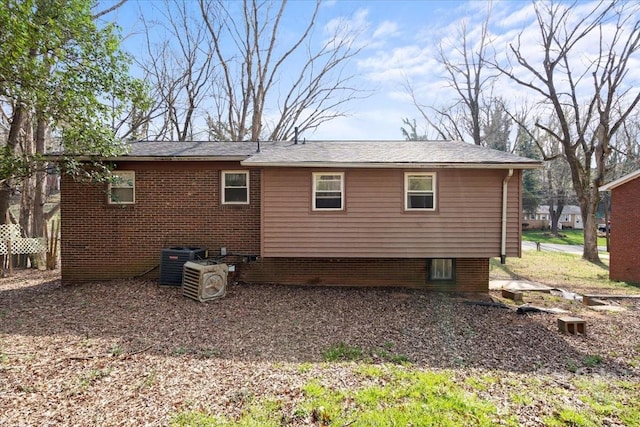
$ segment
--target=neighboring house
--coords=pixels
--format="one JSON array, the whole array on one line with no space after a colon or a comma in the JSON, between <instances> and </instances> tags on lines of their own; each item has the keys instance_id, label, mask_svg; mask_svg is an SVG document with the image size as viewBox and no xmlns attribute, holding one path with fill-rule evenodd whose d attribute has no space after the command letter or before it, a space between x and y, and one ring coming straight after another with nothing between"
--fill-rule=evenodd
<instances>
[{"instance_id":1,"label":"neighboring house","mask_svg":"<svg viewBox=\"0 0 640 427\"><path fill-rule=\"evenodd\" d=\"M61 195L62 237L62 281L68 283L136 276L154 277L162 248L177 246L204 247L215 257L224 247L229 254L225 260L236 265L235 280L254 283L368 286L405 286L444 290L487 291L490 257L521 256L521 170L540 167L538 161L461 142L408 141L360 142L253 143L245 142L134 142L128 155L112 159L118 179L109 185L81 183L63 176Z\"/></svg>"},{"instance_id":2,"label":"neighboring house","mask_svg":"<svg viewBox=\"0 0 640 427\"><path fill-rule=\"evenodd\" d=\"M640 283L640 169L600 187L600 191L611 191L611 223L609 248L610 252L609 279L636 283Z\"/></svg>"},{"instance_id":3,"label":"neighboring house","mask_svg":"<svg viewBox=\"0 0 640 427\"><path fill-rule=\"evenodd\" d=\"M584 229L580 207L575 205L566 205L563 208L559 221L559 228L564 229ZM549 228L551 224L551 219L548 205L540 205L537 209L535 215L523 213L523 222L529 221L529 228Z\"/></svg>"}]
</instances>

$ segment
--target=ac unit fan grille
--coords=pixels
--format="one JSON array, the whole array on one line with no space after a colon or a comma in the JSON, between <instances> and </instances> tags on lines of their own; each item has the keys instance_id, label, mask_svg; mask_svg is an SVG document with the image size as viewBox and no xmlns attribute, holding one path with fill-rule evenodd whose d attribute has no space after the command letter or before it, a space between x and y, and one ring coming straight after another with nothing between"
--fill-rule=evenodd
<instances>
[{"instance_id":1,"label":"ac unit fan grille","mask_svg":"<svg viewBox=\"0 0 640 427\"><path fill-rule=\"evenodd\" d=\"M226 288L228 272L228 266L225 264L213 264L209 265L192 262L188 262L184 264L182 290L184 296L197 300L202 302L222 297L226 294Z\"/></svg>"}]
</instances>

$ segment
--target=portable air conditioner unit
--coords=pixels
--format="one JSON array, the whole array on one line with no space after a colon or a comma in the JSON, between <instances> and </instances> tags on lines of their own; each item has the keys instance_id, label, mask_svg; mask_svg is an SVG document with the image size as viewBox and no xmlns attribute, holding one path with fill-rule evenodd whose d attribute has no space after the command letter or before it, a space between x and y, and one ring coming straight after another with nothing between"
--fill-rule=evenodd
<instances>
[{"instance_id":1,"label":"portable air conditioner unit","mask_svg":"<svg viewBox=\"0 0 640 427\"><path fill-rule=\"evenodd\" d=\"M184 296L203 302L222 297L226 294L226 289L228 273L228 266L225 264L212 264L193 262L189 261L184 264L183 273L182 292Z\"/></svg>"}]
</instances>

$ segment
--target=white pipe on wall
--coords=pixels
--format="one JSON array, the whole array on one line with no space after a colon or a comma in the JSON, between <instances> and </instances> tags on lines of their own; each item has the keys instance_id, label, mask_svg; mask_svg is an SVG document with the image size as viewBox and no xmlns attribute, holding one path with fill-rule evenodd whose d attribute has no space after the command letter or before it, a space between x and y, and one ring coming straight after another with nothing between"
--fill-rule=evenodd
<instances>
[{"instance_id":1,"label":"white pipe on wall","mask_svg":"<svg viewBox=\"0 0 640 427\"><path fill-rule=\"evenodd\" d=\"M501 248L500 255L502 264L506 264L506 239L507 217L507 205L508 183L510 179L513 175L513 169L509 169L508 173L503 181L502 188L502 212L501 235Z\"/></svg>"}]
</instances>

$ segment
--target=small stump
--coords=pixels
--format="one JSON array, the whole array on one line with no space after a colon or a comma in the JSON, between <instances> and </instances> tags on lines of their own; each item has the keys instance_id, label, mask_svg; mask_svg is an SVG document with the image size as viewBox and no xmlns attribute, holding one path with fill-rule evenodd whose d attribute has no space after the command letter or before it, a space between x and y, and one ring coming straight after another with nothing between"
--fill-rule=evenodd
<instances>
[{"instance_id":1,"label":"small stump","mask_svg":"<svg viewBox=\"0 0 640 427\"><path fill-rule=\"evenodd\" d=\"M502 292L502 296L503 298L507 298L512 300L515 302L523 302L523 294L522 292L514 291L503 289Z\"/></svg>"},{"instance_id":2,"label":"small stump","mask_svg":"<svg viewBox=\"0 0 640 427\"><path fill-rule=\"evenodd\" d=\"M586 322L582 319L574 317L562 317L557 320L559 330L564 333L572 334L576 335L579 334L586 335Z\"/></svg>"}]
</instances>

